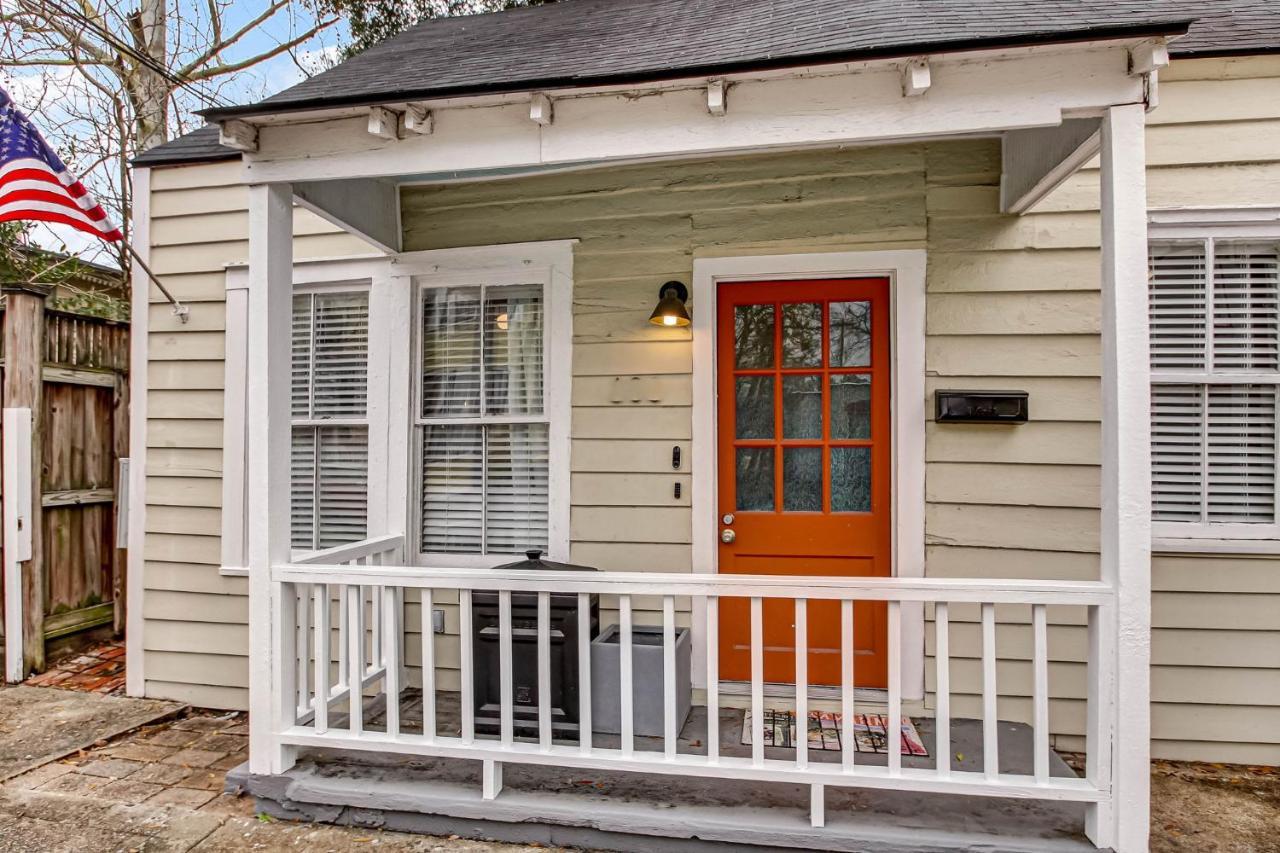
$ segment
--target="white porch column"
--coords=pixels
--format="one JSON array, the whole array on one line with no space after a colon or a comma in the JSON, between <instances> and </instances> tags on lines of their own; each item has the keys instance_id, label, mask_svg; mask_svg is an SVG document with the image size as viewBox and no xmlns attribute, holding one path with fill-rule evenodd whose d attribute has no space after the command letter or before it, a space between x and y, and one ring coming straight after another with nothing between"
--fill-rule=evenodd
<instances>
[{"instance_id":1,"label":"white porch column","mask_svg":"<svg viewBox=\"0 0 1280 853\"><path fill-rule=\"evenodd\" d=\"M249 570L250 733L250 770L256 774L282 773L293 764L293 749L277 745L276 734L294 720L293 662L285 659L283 641L293 642L294 601L291 594L286 607L279 585L271 581L271 565L287 562L290 556L289 503L291 324L292 302L292 192L288 183L250 186L249 219L249 278L247 341L248 359L246 409L248 454L247 481L247 546Z\"/></svg>"},{"instance_id":2,"label":"white porch column","mask_svg":"<svg viewBox=\"0 0 1280 853\"><path fill-rule=\"evenodd\" d=\"M1150 559L1150 413L1144 104L1111 107L1103 118L1101 140L1102 296L1102 463L1101 576L1116 588L1116 603L1101 621L1094 650L1110 659L1097 662L1100 671L1110 676L1099 681L1113 683L1112 703L1105 694L1093 697L1099 709L1091 715L1090 736L1096 738L1100 766L1111 765L1113 804L1090 808L1088 831L1093 843L1125 853L1147 850L1149 828L1150 680L1149 676L1151 608Z\"/></svg>"}]
</instances>

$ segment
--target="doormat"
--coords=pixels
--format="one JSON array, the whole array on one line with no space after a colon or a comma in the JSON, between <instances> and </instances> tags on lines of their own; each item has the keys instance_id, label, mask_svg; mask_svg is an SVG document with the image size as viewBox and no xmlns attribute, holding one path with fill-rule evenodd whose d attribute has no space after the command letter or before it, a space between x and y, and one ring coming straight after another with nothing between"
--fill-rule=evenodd
<instances>
[{"instance_id":1,"label":"doormat","mask_svg":"<svg viewBox=\"0 0 1280 853\"><path fill-rule=\"evenodd\" d=\"M808 745L810 750L841 751L842 713L812 711L808 716ZM878 714L856 714L854 720L855 752L887 754L888 750L886 731L888 717ZM797 745L796 719L793 710L764 710L763 737L766 746L793 748ZM916 756L928 755L914 723L906 716L901 716L902 754ZM740 743L748 746L752 743L752 711L746 710Z\"/></svg>"}]
</instances>

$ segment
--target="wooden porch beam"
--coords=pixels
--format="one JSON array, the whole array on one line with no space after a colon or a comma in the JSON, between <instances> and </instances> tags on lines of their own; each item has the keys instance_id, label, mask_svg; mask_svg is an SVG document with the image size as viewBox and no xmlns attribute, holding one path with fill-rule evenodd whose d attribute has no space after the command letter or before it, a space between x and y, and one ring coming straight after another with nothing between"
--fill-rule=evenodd
<instances>
[{"instance_id":1,"label":"wooden porch beam","mask_svg":"<svg viewBox=\"0 0 1280 853\"><path fill-rule=\"evenodd\" d=\"M293 750L280 744L275 734L294 722L288 711L296 700L292 680L294 660L285 658L285 643L293 640L294 602L271 577L271 566L289 561L289 486L291 327L293 287L293 193L288 183L250 186L249 190L249 264L247 361L255 367L247 373L246 409L248 458L247 499L249 583L250 767L254 774L279 774L293 766Z\"/></svg>"},{"instance_id":2,"label":"wooden porch beam","mask_svg":"<svg viewBox=\"0 0 1280 853\"><path fill-rule=\"evenodd\" d=\"M1086 831L1097 847L1112 847L1119 853L1138 853L1148 848L1150 775L1150 658L1151 626L1150 387L1148 317L1145 107L1141 103L1110 108L1103 117L1101 131L1102 313L1102 410L1101 579L1115 589L1115 604L1102 608L1090 627L1090 694L1088 727L1090 779L1110 785L1111 800L1088 806Z\"/></svg>"},{"instance_id":3,"label":"wooden porch beam","mask_svg":"<svg viewBox=\"0 0 1280 853\"><path fill-rule=\"evenodd\" d=\"M316 181L294 184L293 190L294 197L300 205L346 231L360 237L385 252L392 253L400 250L399 196L397 187L389 182L373 179L352 179L348 180Z\"/></svg>"},{"instance_id":4,"label":"wooden porch beam","mask_svg":"<svg viewBox=\"0 0 1280 853\"><path fill-rule=\"evenodd\" d=\"M341 178L385 177L411 181L422 175L446 173L458 178L528 169L821 146L873 144L960 135L993 134L1028 128L1060 126L1064 115L1098 114L1110 105L1143 101L1145 79L1128 74L1130 41L1032 53L931 55L927 65L930 81L945 80L946 86L930 85L925 96L904 97L904 89L923 93L923 68L917 63L905 82L902 60L807 69L762 77L730 76L718 81L732 88L735 108L720 115L705 78L665 82L643 90L654 97L633 97L639 90L610 89L563 93L553 101L543 92L527 100L468 104L446 101L428 104L440 119L430 135L408 134L396 141L369 136L364 113L291 124L287 116L265 117L259 131L259 151L245 158L246 183L296 182Z\"/></svg>"},{"instance_id":5,"label":"wooden porch beam","mask_svg":"<svg viewBox=\"0 0 1280 853\"><path fill-rule=\"evenodd\" d=\"M1004 135L1002 151L1001 206L1002 212L1018 214L1024 213L1045 197L1099 152L1101 120L1090 118L1064 120L1059 126L1009 131Z\"/></svg>"}]
</instances>

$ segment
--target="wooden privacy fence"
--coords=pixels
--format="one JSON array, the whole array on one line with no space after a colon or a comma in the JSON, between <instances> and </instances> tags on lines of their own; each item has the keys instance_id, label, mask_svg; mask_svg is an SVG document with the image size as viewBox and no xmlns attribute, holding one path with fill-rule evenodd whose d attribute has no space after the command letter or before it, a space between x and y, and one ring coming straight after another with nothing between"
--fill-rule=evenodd
<instances>
[{"instance_id":1,"label":"wooden privacy fence","mask_svg":"<svg viewBox=\"0 0 1280 853\"><path fill-rule=\"evenodd\" d=\"M23 674L44 670L46 642L109 625L119 634L125 623L125 556L119 534L120 460L128 456L128 383L129 327L127 323L52 309L45 304L50 289L39 285L11 284L3 285L3 368L0 372L0 398L5 408L26 408L32 410L30 555L16 576L1 592L6 600L15 594L21 598Z\"/></svg>"}]
</instances>

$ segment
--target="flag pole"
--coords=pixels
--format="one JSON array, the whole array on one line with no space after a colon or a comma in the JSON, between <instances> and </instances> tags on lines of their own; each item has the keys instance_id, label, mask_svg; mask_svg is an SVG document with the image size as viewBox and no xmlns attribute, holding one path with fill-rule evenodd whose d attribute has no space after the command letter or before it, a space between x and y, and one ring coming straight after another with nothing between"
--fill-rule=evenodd
<instances>
[{"instance_id":1,"label":"flag pole","mask_svg":"<svg viewBox=\"0 0 1280 853\"><path fill-rule=\"evenodd\" d=\"M128 241L123 241L126 249L133 259L141 268L173 307L173 314L178 317L181 323L186 324L189 319L189 307L184 305L177 299L171 293L152 271L147 264Z\"/></svg>"}]
</instances>

